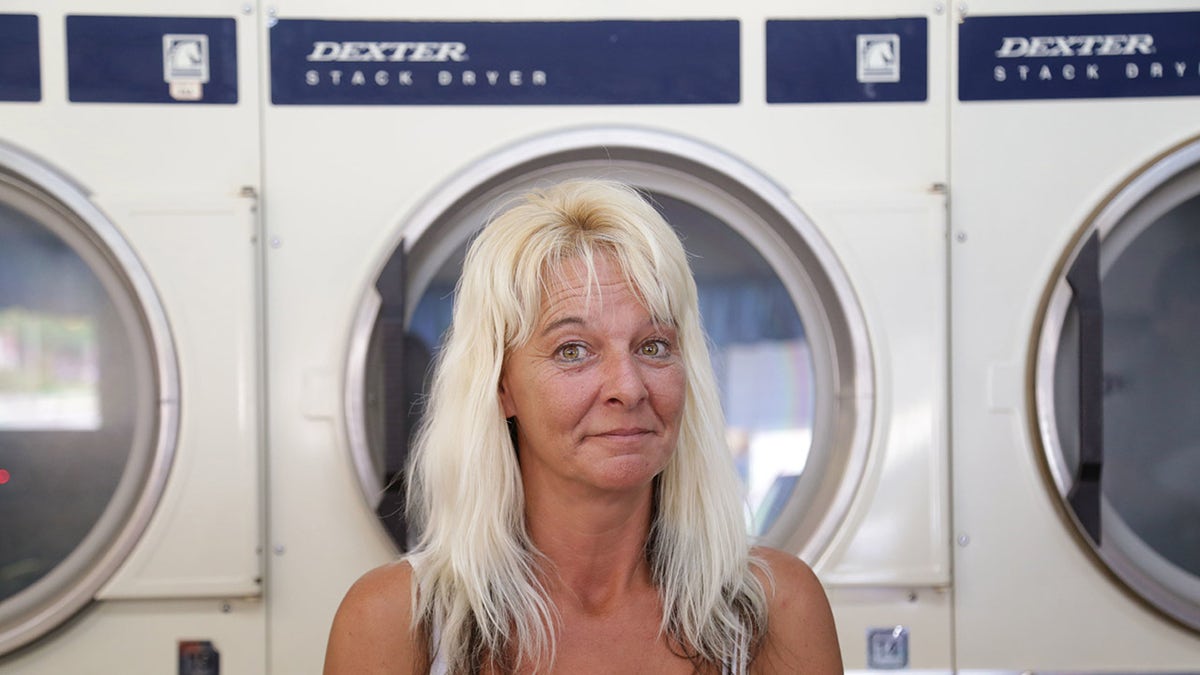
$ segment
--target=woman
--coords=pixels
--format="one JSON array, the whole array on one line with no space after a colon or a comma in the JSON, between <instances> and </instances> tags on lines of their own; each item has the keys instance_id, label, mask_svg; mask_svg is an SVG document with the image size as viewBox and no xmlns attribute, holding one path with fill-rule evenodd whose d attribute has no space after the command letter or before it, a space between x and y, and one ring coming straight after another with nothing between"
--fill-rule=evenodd
<instances>
[{"instance_id":1,"label":"woman","mask_svg":"<svg viewBox=\"0 0 1200 675\"><path fill-rule=\"evenodd\" d=\"M653 208L628 186L599 181L571 181L525 195L482 230L466 256L450 332L438 363L425 421L410 466L410 509L423 527L420 541L406 558L368 573L350 589L333 622L325 673L796 673L841 673L840 656L828 601L809 567L791 555L748 545L736 477L724 439L723 419L698 311L696 289L680 239Z\"/></svg>"}]
</instances>

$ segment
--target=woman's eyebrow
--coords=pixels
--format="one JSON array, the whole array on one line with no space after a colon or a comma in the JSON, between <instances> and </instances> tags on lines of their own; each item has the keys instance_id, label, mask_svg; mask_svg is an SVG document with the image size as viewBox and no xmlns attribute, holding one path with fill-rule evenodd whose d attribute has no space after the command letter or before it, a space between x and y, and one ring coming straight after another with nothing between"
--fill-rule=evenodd
<instances>
[{"instance_id":1,"label":"woman's eyebrow","mask_svg":"<svg viewBox=\"0 0 1200 675\"><path fill-rule=\"evenodd\" d=\"M565 325L583 325L586 323L583 318L573 315L569 315L555 320L543 327L538 333L539 336L544 336L560 328Z\"/></svg>"}]
</instances>

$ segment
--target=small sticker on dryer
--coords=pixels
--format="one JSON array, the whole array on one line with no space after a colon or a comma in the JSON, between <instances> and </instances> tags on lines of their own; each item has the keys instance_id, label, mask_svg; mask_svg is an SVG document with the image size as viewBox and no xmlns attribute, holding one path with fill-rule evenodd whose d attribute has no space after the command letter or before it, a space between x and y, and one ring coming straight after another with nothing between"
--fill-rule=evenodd
<instances>
[{"instance_id":1,"label":"small sticker on dryer","mask_svg":"<svg viewBox=\"0 0 1200 675\"><path fill-rule=\"evenodd\" d=\"M900 82L900 35L893 34L861 34L857 36L858 57L857 78L860 83L877 82Z\"/></svg>"},{"instance_id":2,"label":"small sticker on dryer","mask_svg":"<svg viewBox=\"0 0 1200 675\"><path fill-rule=\"evenodd\" d=\"M902 626L895 626L888 628L872 628L867 630L867 664L870 669L902 669L908 667L909 660L908 629Z\"/></svg>"},{"instance_id":3,"label":"small sticker on dryer","mask_svg":"<svg viewBox=\"0 0 1200 675\"><path fill-rule=\"evenodd\" d=\"M177 100L200 100L203 96L203 84L209 82L209 67L208 36L204 34L165 34L163 38L163 53L164 81L168 83L170 96Z\"/></svg>"}]
</instances>

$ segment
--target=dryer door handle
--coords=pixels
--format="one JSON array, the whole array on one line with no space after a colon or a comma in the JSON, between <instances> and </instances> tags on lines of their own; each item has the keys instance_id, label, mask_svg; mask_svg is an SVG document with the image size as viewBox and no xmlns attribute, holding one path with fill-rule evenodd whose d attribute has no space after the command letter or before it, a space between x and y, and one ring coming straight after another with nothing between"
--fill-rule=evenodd
<instances>
[{"instance_id":1,"label":"dryer door handle","mask_svg":"<svg viewBox=\"0 0 1200 675\"><path fill-rule=\"evenodd\" d=\"M1103 314L1099 262L1100 240L1098 231L1093 231L1078 253L1067 274L1067 280L1072 289L1079 323L1078 368L1078 397L1079 463L1067 499L1079 522L1098 547L1101 542L1100 528L1101 476L1104 462L1103 443Z\"/></svg>"}]
</instances>

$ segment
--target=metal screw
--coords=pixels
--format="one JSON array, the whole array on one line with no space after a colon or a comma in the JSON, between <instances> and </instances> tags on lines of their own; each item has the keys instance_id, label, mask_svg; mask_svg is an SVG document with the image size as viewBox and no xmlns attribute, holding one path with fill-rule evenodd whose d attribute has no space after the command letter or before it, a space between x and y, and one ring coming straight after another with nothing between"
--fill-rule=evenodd
<instances>
[{"instance_id":1,"label":"metal screw","mask_svg":"<svg viewBox=\"0 0 1200 675\"><path fill-rule=\"evenodd\" d=\"M249 3L245 3L242 7L242 12L247 15L250 15L253 11L253 5Z\"/></svg>"},{"instance_id":2,"label":"metal screw","mask_svg":"<svg viewBox=\"0 0 1200 675\"><path fill-rule=\"evenodd\" d=\"M939 2L934 3L934 14L940 15L944 13L945 9L944 3Z\"/></svg>"},{"instance_id":3,"label":"metal screw","mask_svg":"<svg viewBox=\"0 0 1200 675\"><path fill-rule=\"evenodd\" d=\"M959 231L955 237L958 242L965 242L967 239L967 233Z\"/></svg>"},{"instance_id":4,"label":"metal screw","mask_svg":"<svg viewBox=\"0 0 1200 675\"><path fill-rule=\"evenodd\" d=\"M267 16L268 16L266 24L268 28L272 28L278 23L277 12L276 8L273 6L267 8Z\"/></svg>"},{"instance_id":5,"label":"metal screw","mask_svg":"<svg viewBox=\"0 0 1200 675\"><path fill-rule=\"evenodd\" d=\"M918 601L918 594L914 591L910 591L908 595L908 600L910 603Z\"/></svg>"},{"instance_id":6,"label":"metal screw","mask_svg":"<svg viewBox=\"0 0 1200 675\"><path fill-rule=\"evenodd\" d=\"M968 13L968 5L964 2L960 2L957 7L959 13L962 17L966 17Z\"/></svg>"},{"instance_id":7,"label":"metal screw","mask_svg":"<svg viewBox=\"0 0 1200 675\"><path fill-rule=\"evenodd\" d=\"M281 239L277 236L272 236L270 240L270 246L275 249L281 248L282 244Z\"/></svg>"},{"instance_id":8,"label":"metal screw","mask_svg":"<svg viewBox=\"0 0 1200 675\"><path fill-rule=\"evenodd\" d=\"M966 547L970 542L970 537L965 533L957 536L956 541L960 547Z\"/></svg>"},{"instance_id":9,"label":"metal screw","mask_svg":"<svg viewBox=\"0 0 1200 675\"><path fill-rule=\"evenodd\" d=\"M285 545L280 544L276 544L273 548L273 552L277 555L283 555L286 551Z\"/></svg>"},{"instance_id":10,"label":"metal screw","mask_svg":"<svg viewBox=\"0 0 1200 675\"><path fill-rule=\"evenodd\" d=\"M220 606L220 611L227 614L231 612L232 608L231 603L227 602L222 602Z\"/></svg>"}]
</instances>

